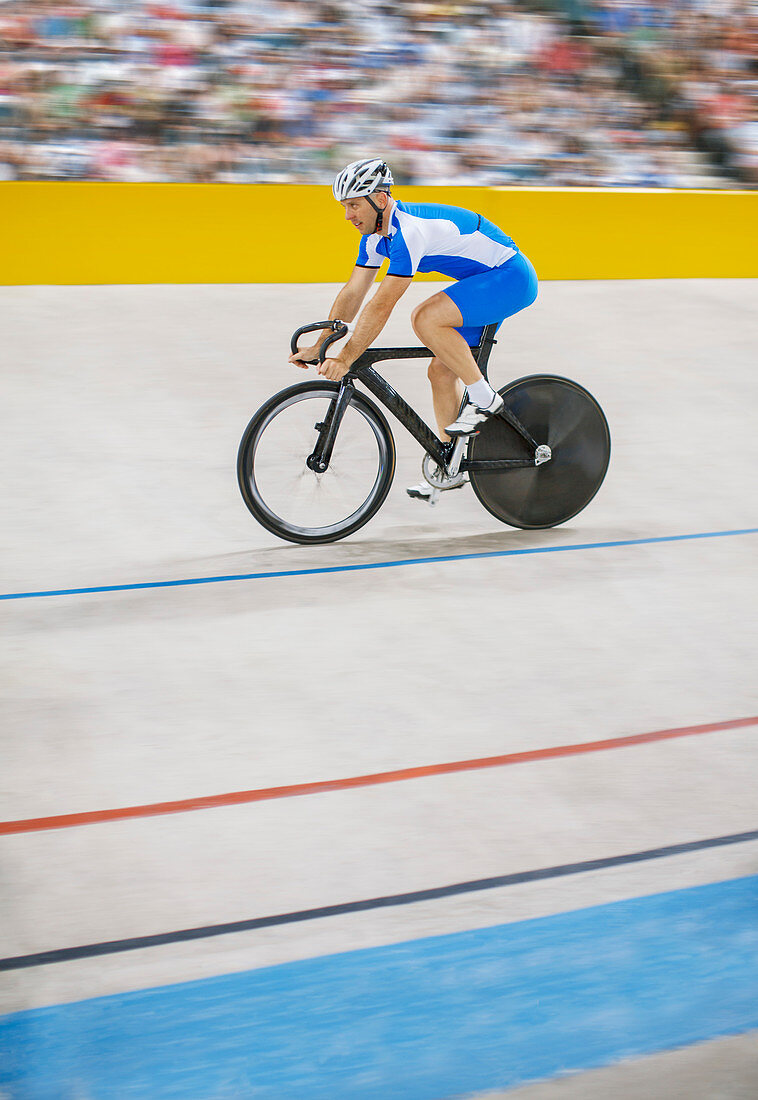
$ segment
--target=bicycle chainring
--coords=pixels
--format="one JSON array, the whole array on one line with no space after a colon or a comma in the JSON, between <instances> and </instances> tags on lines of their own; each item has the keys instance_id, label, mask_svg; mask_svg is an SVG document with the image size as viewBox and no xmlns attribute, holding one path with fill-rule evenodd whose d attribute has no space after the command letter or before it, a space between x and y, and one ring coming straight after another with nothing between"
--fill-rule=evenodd
<instances>
[{"instance_id":1,"label":"bicycle chainring","mask_svg":"<svg viewBox=\"0 0 758 1100\"><path fill-rule=\"evenodd\" d=\"M453 478L438 464L434 458L427 453L422 462L422 472L425 479L432 487L442 490L455 487L463 481L465 475L461 472Z\"/></svg>"}]
</instances>

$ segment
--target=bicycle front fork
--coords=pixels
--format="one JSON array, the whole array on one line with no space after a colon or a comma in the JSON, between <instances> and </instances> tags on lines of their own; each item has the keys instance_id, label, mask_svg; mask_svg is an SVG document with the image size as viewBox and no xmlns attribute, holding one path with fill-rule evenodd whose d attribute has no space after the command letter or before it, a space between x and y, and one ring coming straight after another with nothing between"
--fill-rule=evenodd
<instances>
[{"instance_id":1,"label":"bicycle front fork","mask_svg":"<svg viewBox=\"0 0 758 1100\"><path fill-rule=\"evenodd\" d=\"M340 425L354 392L354 386L352 380L344 379L341 384L339 392L331 403L325 420L316 424L315 428L319 433L314 449L306 460L307 467L316 473L324 473L328 468L331 458L336 438Z\"/></svg>"}]
</instances>

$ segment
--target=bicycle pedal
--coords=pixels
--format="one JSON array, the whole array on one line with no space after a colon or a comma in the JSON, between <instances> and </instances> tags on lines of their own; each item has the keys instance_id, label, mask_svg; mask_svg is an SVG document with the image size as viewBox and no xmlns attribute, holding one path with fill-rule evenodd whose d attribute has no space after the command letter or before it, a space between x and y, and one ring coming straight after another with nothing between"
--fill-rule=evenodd
<instances>
[{"instance_id":1,"label":"bicycle pedal","mask_svg":"<svg viewBox=\"0 0 758 1100\"><path fill-rule=\"evenodd\" d=\"M432 488L428 500L428 504L431 506L435 506L439 499L441 490L437 488Z\"/></svg>"}]
</instances>

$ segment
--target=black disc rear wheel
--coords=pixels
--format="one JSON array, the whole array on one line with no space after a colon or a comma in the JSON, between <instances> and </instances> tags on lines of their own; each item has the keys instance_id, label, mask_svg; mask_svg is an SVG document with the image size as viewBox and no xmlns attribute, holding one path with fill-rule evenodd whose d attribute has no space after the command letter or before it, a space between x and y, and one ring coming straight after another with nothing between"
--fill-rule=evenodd
<instances>
[{"instance_id":1,"label":"black disc rear wheel","mask_svg":"<svg viewBox=\"0 0 758 1100\"><path fill-rule=\"evenodd\" d=\"M541 465L495 471L469 470L472 487L485 508L502 521L512 526L525 529L546 528L566 522L587 506L603 483L610 457L610 431L603 411L589 392L575 382L557 376L533 375L514 381L499 391L510 409L529 432L537 444L548 444L553 456ZM468 461L534 457L534 451L514 428L499 416L485 422L477 437L473 437L468 449Z\"/></svg>"}]
</instances>

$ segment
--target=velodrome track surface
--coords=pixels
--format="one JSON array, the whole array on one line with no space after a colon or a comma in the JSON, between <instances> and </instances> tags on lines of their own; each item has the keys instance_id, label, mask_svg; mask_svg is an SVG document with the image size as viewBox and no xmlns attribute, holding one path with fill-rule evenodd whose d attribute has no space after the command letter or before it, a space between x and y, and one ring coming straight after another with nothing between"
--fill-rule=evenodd
<instances>
[{"instance_id":1,"label":"velodrome track surface","mask_svg":"<svg viewBox=\"0 0 758 1100\"><path fill-rule=\"evenodd\" d=\"M597 396L610 421L614 449L606 482L587 510L561 529L523 533L498 524L465 489L430 507L406 497L403 486L419 480L420 448L397 426L398 470L387 504L370 524L345 542L311 549L277 542L245 511L235 483L235 450L248 418L271 393L309 375L285 364L290 331L327 313L335 286L26 287L2 288L2 611L4 642L0 848L0 1098L320 1098L436 1100L478 1094L553 1100L623 1097L752 1098L758 1093L758 578L758 402L756 280L543 283L537 305L504 325L490 365L493 383L544 370L573 378ZM389 364L386 376L422 413L432 416L423 364ZM410 308L437 287L411 286L380 342L411 343Z\"/></svg>"}]
</instances>

